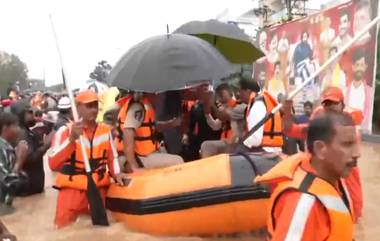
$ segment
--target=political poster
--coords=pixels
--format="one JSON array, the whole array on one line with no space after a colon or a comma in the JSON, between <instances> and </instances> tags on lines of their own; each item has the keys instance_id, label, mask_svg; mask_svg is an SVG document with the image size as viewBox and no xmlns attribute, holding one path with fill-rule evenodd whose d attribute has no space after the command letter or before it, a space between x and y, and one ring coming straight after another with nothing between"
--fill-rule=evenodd
<instances>
[{"instance_id":1,"label":"political poster","mask_svg":"<svg viewBox=\"0 0 380 241\"><path fill-rule=\"evenodd\" d=\"M353 0L346 3L291 22L270 27L258 32L257 39L257 44L266 56L254 64L254 76L261 86L278 98L290 92L303 82L331 56L369 23L378 14L378 0ZM304 102L309 101L319 105L321 93L327 86L336 86L343 90L346 107L358 109L363 112L364 118L361 128L364 132L371 132L374 94L376 61L377 31L375 26L356 42L341 56L307 86L303 90L294 100L296 112L301 112Z\"/></svg>"}]
</instances>

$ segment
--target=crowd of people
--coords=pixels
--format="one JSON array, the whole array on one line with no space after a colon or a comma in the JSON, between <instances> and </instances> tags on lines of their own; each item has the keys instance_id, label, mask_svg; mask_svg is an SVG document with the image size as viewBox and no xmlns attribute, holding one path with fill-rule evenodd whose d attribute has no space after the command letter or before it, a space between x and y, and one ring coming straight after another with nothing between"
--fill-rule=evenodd
<instances>
[{"instance_id":1,"label":"crowd of people","mask_svg":"<svg viewBox=\"0 0 380 241\"><path fill-rule=\"evenodd\" d=\"M257 181L262 182L276 182L277 188L273 191L269 233L273 240L296 240L292 237L306 237L301 240L325 240L339 232L339 227L352 228L353 221L360 217L363 205L359 172L356 166L359 153L356 129L364 117L360 111L345 108L343 91L337 87L327 87L322 94L321 106L314 109L311 102L304 102L305 115L295 116L291 101L283 101L284 106L281 111L274 114L266 121L262 121L280 102L270 94L262 90L256 81L242 77L238 89L226 84L221 84L214 90L208 83L185 90L156 94L127 91L120 91L112 106L105 110L103 116L99 118L100 95L92 90L83 90L76 94L75 101L80 119L74 122L69 97L63 95L50 107L47 100L53 96L39 93L21 98L14 92L10 93L10 99L0 115L0 200L2 207L11 206L14 197L36 194L44 191L44 157L48 162L50 169L56 173L56 186L58 193L55 221L56 228L63 228L76 220L78 215L90 211L86 194L87 182L85 159L89 159L93 179L104 201L107 188L112 181L123 186L127 173L141 171L145 168L157 168L175 165L223 153L250 152L265 152L274 153L284 158L281 163ZM337 207L329 202L328 194L345 207ZM289 177L300 176L284 182L277 178L282 175ZM341 218L334 207L344 209L344 214Z\"/></svg>"}]
</instances>

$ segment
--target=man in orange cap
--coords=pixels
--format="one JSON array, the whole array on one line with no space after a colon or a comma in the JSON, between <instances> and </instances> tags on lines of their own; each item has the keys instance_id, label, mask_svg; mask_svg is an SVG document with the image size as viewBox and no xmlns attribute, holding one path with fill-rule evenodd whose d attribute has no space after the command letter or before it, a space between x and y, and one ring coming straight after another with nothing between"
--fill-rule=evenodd
<instances>
[{"instance_id":1,"label":"man in orange cap","mask_svg":"<svg viewBox=\"0 0 380 241\"><path fill-rule=\"evenodd\" d=\"M110 175L114 178L117 183L123 185L124 174L120 172L117 152L111 132L111 128L107 125L96 122L98 111L98 97L96 93L90 90L80 92L76 98L77 107L81 120L61 127L56 133L53 139L53 143L51 149L47 152L50 168L54 171L58 172L55 186L59 191L56 212L55 224L57 228L61 228L75 221L80 213L88 213L88 201L86 196L87 182L87 177L85 173L84 158L81 145L85 146L87 156L89 160L93 174L92 176L96 185L99 189L104 202L105 193L110 182ZM83 143L78 140L81 135L83 136Z\"/></svg>"},{"instance_id":2,"label":"man in orange cap","mask_svg":"<svg viewBox=\"0 0 380 241\"><path fill-rule=\"evenodd\" d=\"M319 114L326 112L332 111L339 112L346 112L350 114L354 121L355 125L360 125L363 119L362 111L345 107L344 101L344 97L343 93L341 89L337 87L327 87L323 92L321 98L321 106L320 106L314 110L310 118L312 119ZM307 130L308 124L296 124L294 123L291 115L292 101L285 101L283 110L284 126L284 130L286 135L294 138L301 139L305 139Z\"/></svg>"},{"instance_id":3,"label":"man in orange cap","mask_svg":"<svg viewBox=\"0 0 380 241\"><path fill-rule=\"evenodd\" d=\"M341 89L337 87L327 87L323 92L321 98L321 106L320 106L314 110L311 116L311 120L324 113L332 112L336 112L340 113L342 112L346 113L350 115L353 121L356 126L360 126L363 119L363 115L361 111L350 108L345 107L344 101L344 97L343 93ZM355 213L355 221L362 215L363 204L363 200L362 189L359 170L358 167L354 167L351 172L349 176L345 178L345 180L351 199L352 199ZM284 131L285 135L289 137L305 140L308 128L308 124L294 124L291 114L292 102L287 100L284 105L283 111L283 115ZM359 132L357 132L357 137L359 141L360 139Z\"/></svg>"}]
</instances>

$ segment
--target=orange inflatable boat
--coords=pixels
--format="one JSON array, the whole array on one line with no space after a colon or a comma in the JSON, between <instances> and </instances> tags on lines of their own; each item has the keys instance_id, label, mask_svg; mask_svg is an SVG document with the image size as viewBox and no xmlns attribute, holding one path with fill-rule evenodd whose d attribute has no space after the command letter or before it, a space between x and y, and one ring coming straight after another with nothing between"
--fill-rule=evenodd
<instances>
[{"instance_id":1,"label":"orange inflatable boat","mask_svg":"<svg viewBox=\"0 0 380 241\"><path fill-rule=\"evenodd\" d=\"M270 194L268 187L253 183L255 176L265 172L277 163L278 157L264 157L256 155L231 155L223 154L197 161L161 169L149 170L131 175L127 185L123 187L115 184L111 185L107 195L106 204L116 220L124 222L128 228L137 231L157 235L175 236L180 235L204 235L225 234L254 231L265 227Z\"/></svg>"}]
</instances>

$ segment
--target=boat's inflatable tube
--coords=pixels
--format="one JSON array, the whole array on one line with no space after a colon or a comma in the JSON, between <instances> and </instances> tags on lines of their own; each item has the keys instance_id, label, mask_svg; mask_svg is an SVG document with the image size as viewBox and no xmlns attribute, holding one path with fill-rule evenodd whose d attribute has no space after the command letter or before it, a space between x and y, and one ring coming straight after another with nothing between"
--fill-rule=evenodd
<instances>
[{"instance_id":1,"label":"boat's inflatable tube","mask_svg":"<svg viewBox=\"0 0 380 241\"><path fill-rule=\"evenodd\" d=\"M253 231L265 227L270 193L267 186L255 184L253 181L256 175L264 173L278 162L278 157L265 157L258 155L231 155L224 154L197 161L161 169L146 171L130 175L127 186L122 187L114 184L110 186L107 196L106 204L116 220L125 222L128 228L136 231L158 235L203 235L224 234Z\"/></svg>"}]
</instances>

